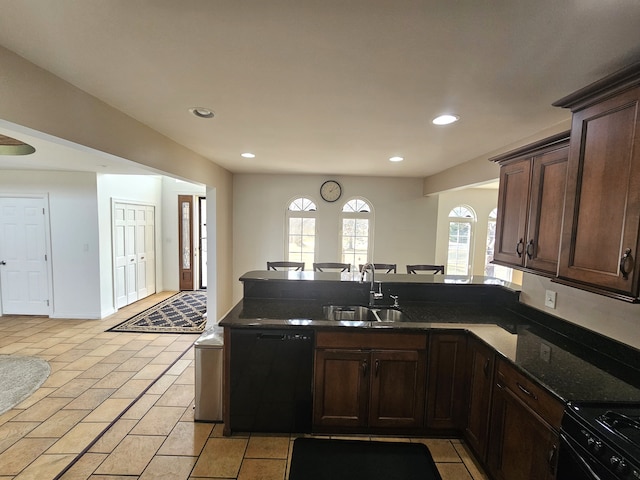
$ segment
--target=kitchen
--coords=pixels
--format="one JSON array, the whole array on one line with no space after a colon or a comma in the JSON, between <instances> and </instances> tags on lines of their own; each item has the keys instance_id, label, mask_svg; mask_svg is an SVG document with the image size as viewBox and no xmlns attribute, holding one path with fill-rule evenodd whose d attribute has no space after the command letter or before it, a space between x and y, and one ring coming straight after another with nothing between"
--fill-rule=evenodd
<instances>
[{"instance_id":1,"label":"kitchen","mask_svg":"<svg viewBox=\"0 0 640 480\"><path fill-rule=\"evenodd\" d=\"M222 169L211 172L210 167L190 153L155 137L143 146L154 145L154 152L160 144L173 153L151 159L139 153L141 144L135 144L126 130L149 134L147 130L104 105L93 101L84 94L13 54L3 50L2 62L18 73L2 84L4 104L1 117L15 126L22 125L81 144L101 149L126 158L133 158L147 165L175 175L205 181L215 193L218 203L218 241L211 250L218 249L217 274L209 283L217 289L216 310L220 318L240 297L240 286L235 280L246 271L262 268L266 260L283 257L281 224L287 200L295 195L304 194L314 195L327 176L250 174L240 173L232 175ZM399 236L396 232L415 234L416 244L408 244L424 262L443 258L438 251L438 229L427 227L447 216L439 213L439 202L446 194L441 194L438 200L428 195L497 178L497 167L486 160L490 155L481 150L466 167L475 174L471 181L464 175L465 165L450 167L448 173L435 173L424 178L396 180L392 195L382 201L375 197L390 188L385 175L373 179L332 175L344 183L345 192L370 197L376 211L376 234L374 255L378 258L391 257L391 261L414 263L414 258L395 259L399 249L392 247ZM525 273L522 282L521 302L546 311L544 300L546 290L557 291L557 302L554 314L636 348L640 346L638 334L636 306L558 284L552 284L549 279ZM68 107L62 99L74 98L99 118L110 118L103 125L126 141L114 145L96 132L83 128L83 115L60 122L60 112L68 112ZM567 117L557 113L560 124L549 127L555 132L535 133L538 138L569 128ZM527 142L521 135L494 147L503 151ZM403 223L401 215L415 212L424 222ZM264 250L257 254L249 240L260 236ZM37 103L42 97L33 92L49 92L48 109ZM255 212L261 209L266 212L264 222L255 223ZM172 156L184 156L184 161L179 167L170 161ZM328 232L334 229L332 216L327 216ZM329 234L329 247L338 235ZM406 191L414 192L411 198L401 196ZM454 174L461 183L455 184L450 178ZM546 107L558 97L545 100ZM267 217L276 218L276 222L266 221ZM408 255L408 248L402 248L403 255ZM327 258L332 250L327 246ZM410 209L407 202L416 204ZM394 199L408 199L401 203ZM627 58L629 54L625 52L621 56Z\"/></svg>"}]
</instances>

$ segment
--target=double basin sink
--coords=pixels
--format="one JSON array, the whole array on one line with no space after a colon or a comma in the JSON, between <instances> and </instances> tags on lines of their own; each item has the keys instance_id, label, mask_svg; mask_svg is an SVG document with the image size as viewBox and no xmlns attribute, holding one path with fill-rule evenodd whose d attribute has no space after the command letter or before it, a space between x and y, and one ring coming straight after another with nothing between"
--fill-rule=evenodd
<instances>
[{"instance_id":1,"label":"double basin sink","mask_svg":"<svg viewBox=\"0 0 640 480\"><path fill-rule=\"evenodd\" d=\"M407 321L410 319L400 310L393 307L385 307L351 306L327 305L322 307L325 320L344 321L384 322L398 322Z\"/></svg>"}]
</instances>

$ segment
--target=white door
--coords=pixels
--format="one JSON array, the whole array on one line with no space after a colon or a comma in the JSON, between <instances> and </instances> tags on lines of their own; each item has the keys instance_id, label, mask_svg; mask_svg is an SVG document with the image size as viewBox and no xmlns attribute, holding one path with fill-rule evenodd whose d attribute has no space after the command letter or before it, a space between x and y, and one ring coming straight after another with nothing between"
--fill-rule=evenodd
<instances>
[{"instance_id":1,"label":"white door","mask_svg":"<svg viewBox=\"0 0 640 480\"><path fill-rule=\"evenodd\" d=\"M154 207L122 203L114 203L113 216L114 270L114 282L116 307L120 308L147 296L155 292L155 236Z\"/></svg>"},{"instance_id":2,"label":"white door","mask_svg":"<svg viewBox=\"0 0 640 480\"><path fill-rule=\"evenodd\" d=\"M46 202L44 198L0 198L0 288L3 314L47 315L50 313L49 300L49 284L47 260L45 217Z\"/></svg>"},{"instance_id":3,"label":"white door","mask_svg":"<svg viewBox=\"0 0 640 480\"><path fill-rule=\"evenodd\" d=\"M127 296L127 282L126 278L127 270L127 257L125 253L126 204L115 204L113 214L113 232L114 254L114 278L116 306L118 308L128 305Z\"/></svg>"},{"instance_id":4,"label":"white door","mask_svg":"<svg viewBox=\"0 0 640 480\"><path fill-rule=\"evenodd\" d=\"M137 256L136 245L137 241L136 234L136 216L137 212L135 206L127 206L125 212L126 219L125 226L125 245L126 267L125 266L127 304L135 302L138 298L137 275Z\"/></svg>"}]
</instances>

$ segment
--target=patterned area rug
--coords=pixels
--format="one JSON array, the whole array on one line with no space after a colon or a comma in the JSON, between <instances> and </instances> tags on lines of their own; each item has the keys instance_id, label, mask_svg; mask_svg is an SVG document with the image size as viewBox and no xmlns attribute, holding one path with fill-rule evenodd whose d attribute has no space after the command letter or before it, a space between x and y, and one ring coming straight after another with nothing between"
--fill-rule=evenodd
<instances>
[{"instance_id":1,"label":"patterned area rug","mask_svg":"<svg viewBox=\"0 0 640 480\"><path fill-rule=\"evenodd\" d=\"M107 330L115 332L156 333L189 333L200 334L204 329L207 320L203 315L206 311L206 292L200 291L185 291L178 293L121 323Z\"/></svg>"}]
</instances>

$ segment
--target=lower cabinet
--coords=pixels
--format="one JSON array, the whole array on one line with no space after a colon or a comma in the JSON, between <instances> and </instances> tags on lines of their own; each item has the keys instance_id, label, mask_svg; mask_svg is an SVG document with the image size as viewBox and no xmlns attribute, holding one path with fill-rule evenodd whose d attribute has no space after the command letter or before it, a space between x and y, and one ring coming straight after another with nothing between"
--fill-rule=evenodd
<instances>
[{"instance_id":1,"label":"lower cabinet","mask_svg":"<svg viewBox=\"0 0 640 480\"><path fill-rule=\"evenodd\" d=\"M316 339L313 416L314 431L346 431L358 429L366 429L384 431L398 431L421 428L424 420L425 384L426 374L426 334L411 334L318 332Z\"/></svg>"},{"instance_id":2,"label":"lower cabinet","mask_svg":"<svg viewBox=\"0 0 640 480\"><path fill-rule=\"evenodd\" d=\"M486 462L486 456L489 428L489 418L491 406L491 398L493 385L495 358L495 351L484 343L470 335L467 347L467 357L468 387L467 422L464 434L466 442L482 462Z\"/></svg>"},{"instance_id":3,"label":"lower cabinet","mask_svg":"<svg viewBox=\"0 0 640 480\"><path fill-rule=\"evenodd\" d=\"M466 333L432 333L430 337L429 360L429 369L427 389L426 427L432 431L448 431L454 434L463 429L466 423L466 405L467 401L466 386L467 366L466 361L467 339Z\"/></svg>"},{"instance_id":4,"label":"lower cabinet","mask_svg":"<svg viewBox=\"0 0 640 480\"><path fill-rule=\"evenodd\" d=\"M490 433L487 464L492 477L497 480L554 480L555 476L559 438L558 430L563 408L561 403L550 397L548 393L527 379L505 362L499 362L493 394Z\"/></svg>"}]
</instances>

